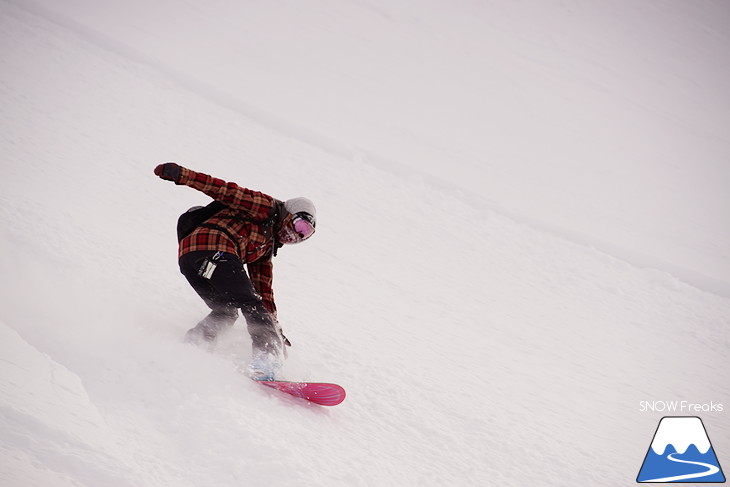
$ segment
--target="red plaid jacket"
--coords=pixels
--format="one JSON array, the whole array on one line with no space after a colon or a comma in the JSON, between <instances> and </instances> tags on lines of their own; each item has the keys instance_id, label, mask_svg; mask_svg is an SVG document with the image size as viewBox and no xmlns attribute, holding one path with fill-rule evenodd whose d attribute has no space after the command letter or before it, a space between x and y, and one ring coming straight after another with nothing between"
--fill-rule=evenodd
<instances>
[{"instance_id":1,"label":"red plaid jacket","mask_svg":"<svg viewBox=\"0 0 730 487\"><path fill-rule=\"evenodd\" d=\"M198 227L180 242L178 256L180 257L190 252L203 250L224 251L238 256L247 266L249 275L255 290L262 296L265 307L276 316L276 309L272 287L273 277L273 264L271 259L274 249L274 229L258 223L269 219L275 208L276 200L270 196L259 192L243 188L234 183L225 181L181 167L181 175L176 184L192 187L229 206L206 221L206 225L213 225L226 230L224 231L214 228ZM246 219L239 218L242 212Z\"/></svg>"}]
</instances>

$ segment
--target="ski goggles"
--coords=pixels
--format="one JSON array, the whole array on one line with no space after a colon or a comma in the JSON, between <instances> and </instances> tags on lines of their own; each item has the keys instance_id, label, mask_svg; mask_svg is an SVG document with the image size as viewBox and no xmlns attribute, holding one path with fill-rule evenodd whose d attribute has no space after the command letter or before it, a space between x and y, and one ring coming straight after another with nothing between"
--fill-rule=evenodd
<instances>
[{"instance_id":1,"label":"ski goggles","mask_svg":"<svg viewBox=\"0 0 730 487\"><path fill-rule=\"evenodd\" d=\"M300 242L305 240L312 236L315 231L315 227L313 219L308 214L304 213L297 213L292 220L292 226L298 237Z\"/></svg>"}]
</instances>

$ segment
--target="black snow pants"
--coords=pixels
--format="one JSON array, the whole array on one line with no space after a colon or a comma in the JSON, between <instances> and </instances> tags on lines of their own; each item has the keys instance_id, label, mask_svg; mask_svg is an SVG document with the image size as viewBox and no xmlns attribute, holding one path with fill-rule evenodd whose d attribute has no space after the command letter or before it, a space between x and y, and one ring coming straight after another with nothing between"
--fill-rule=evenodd
<instances>
[{"instance_id":1,"label":"black snow pants","mask_svg":"<svg viewBox=\"0 0 730 487\"><path fill-rule=\"evenodd\" d=\"M257 294L244 268L242 261L234 254L211 251L196 251L183 255L179 260L180 270L193 288L212 311L194 329L207 340L212 341L220 331L233 325L237 318L239 308L245 318L254 349L279 354L282 350L282 341L274 317L264 306L261 296Z\"/></svg>"}]
</instances>

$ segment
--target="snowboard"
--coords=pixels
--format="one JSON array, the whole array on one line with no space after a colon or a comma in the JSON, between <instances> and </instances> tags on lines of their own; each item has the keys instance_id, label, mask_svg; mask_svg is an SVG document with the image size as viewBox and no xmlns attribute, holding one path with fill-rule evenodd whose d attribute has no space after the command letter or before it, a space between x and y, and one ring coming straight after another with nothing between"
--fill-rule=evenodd
<instances>
[{"instance_id":1,"label":"snowboard","mask_svg":"<svg viewBox=\"0 0 730 487\"><path fill-rule=\"evenodd\" d=\"M315 404L326 406L335 406L341 403L345 398L346 394L344 388L336 384L328 383L295 382L285 381L256 381L265 386L277 390L295 397L304 399Z\"/></svg>"}]
</instances>

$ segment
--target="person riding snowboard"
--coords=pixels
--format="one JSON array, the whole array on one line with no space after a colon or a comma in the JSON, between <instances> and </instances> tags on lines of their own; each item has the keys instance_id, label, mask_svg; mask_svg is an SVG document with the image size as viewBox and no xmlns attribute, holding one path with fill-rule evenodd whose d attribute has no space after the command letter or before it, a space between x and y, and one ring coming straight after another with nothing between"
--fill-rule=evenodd
<instances>
[{"instance_id":1,"label":"person riding snowboard","mask_svg":"<svg viewBox=\"0 0 730 487\"><path fill-rule=\"evenodd\" d=\"M192 287L212 311L186 334L186 341L199 344L213 341L220 331L234 325L240 309L246 321L253 348L252 358L248 371L252 378L259 380L273 380L286 355L285 346L291 346L278 323L272 287L272 258L283 245L298 243L308 239L315 232L316 209L308 198L295 198L283 202L263 193L251 190L169 162L157 166L154 170L155 175L179 185L186 185L204 193L220 203L222 209L197 227L180 241L178 252L180 270Z\"/></svg>"}]
</instances>

